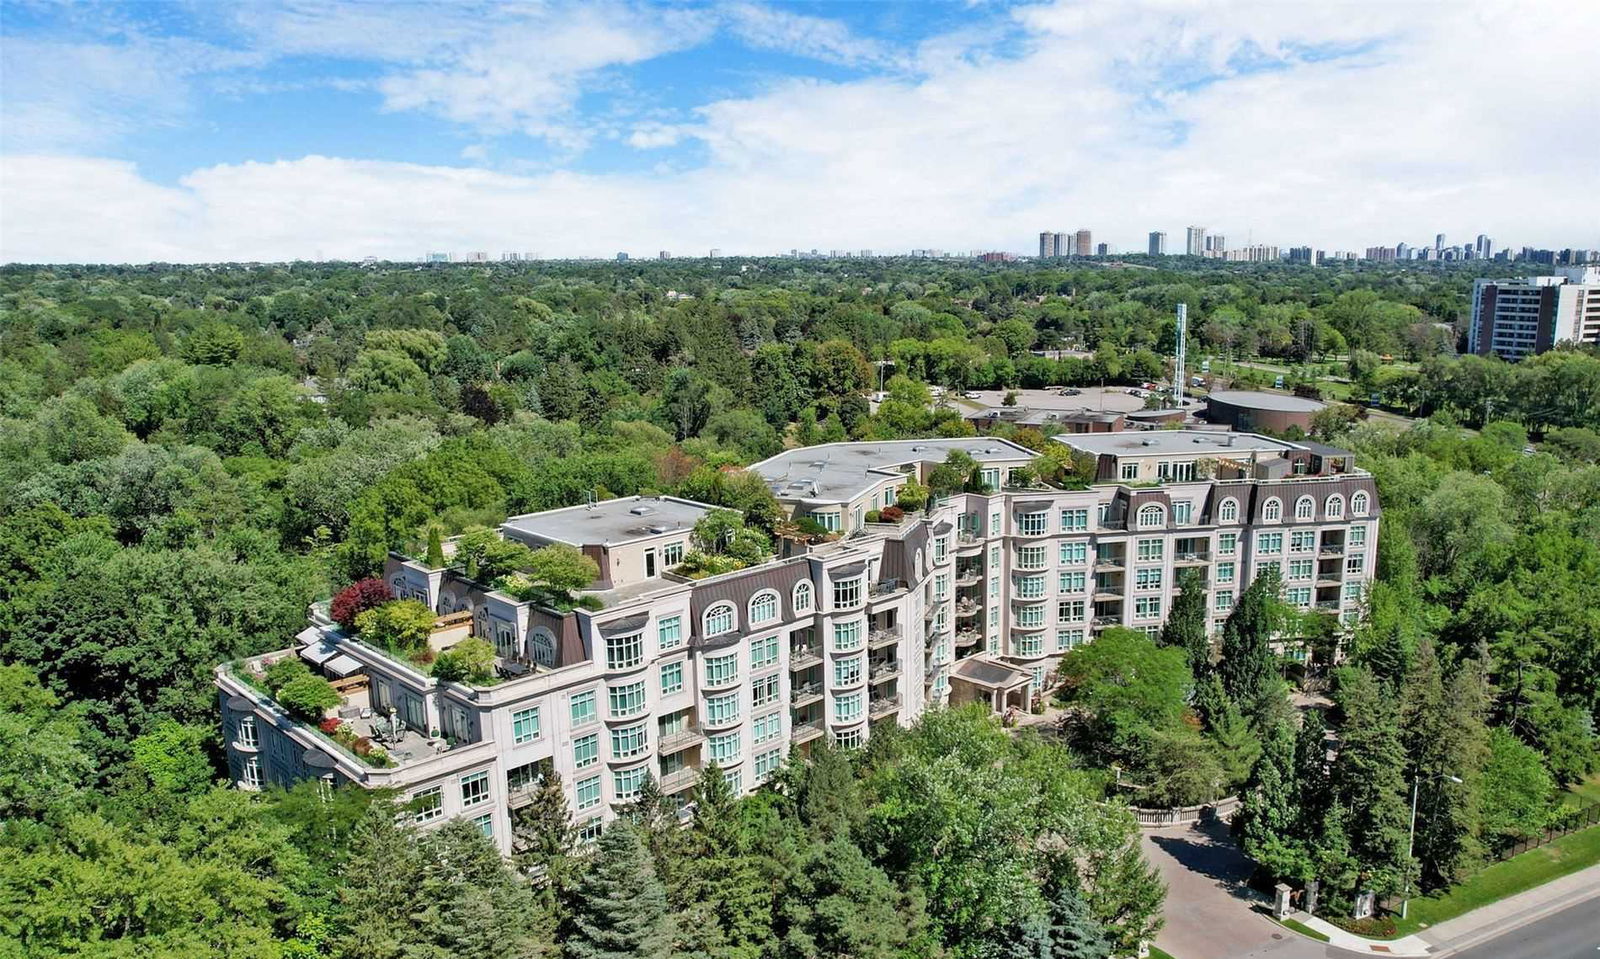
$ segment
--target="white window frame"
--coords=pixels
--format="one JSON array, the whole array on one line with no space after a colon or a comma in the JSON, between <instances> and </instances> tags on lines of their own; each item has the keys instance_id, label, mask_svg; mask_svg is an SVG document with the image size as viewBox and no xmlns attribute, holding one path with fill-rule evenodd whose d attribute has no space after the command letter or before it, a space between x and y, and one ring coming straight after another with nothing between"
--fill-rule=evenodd
<instances>
[{"instance_id":1,"label":"white window frame","mask_svg":"<svg viewBox=\"0 0 1600 959\"><path fill-rule=\"evenodd\" d=\"M703 635L707 638L723 635L737 631L738 627L736 608L732 602L719 602L706 609L703 615Z\"/></svg>"},{"instance_id":2,"label":"white window frame","mask_svg":"<svg viewBox=\"0 0 1600 959\"><path fill-rule=\"evenodd\" d=\"M779 594L771 589L759 592L750 599L747 622L749 626L764 625L777 622L781 618Z\"/></svg>"},{"instance_id":3,"label":"white window frame","mask_svg":"<svg viewBox=\"0 0 1600 959\"><path fill-rule=\"evenodd\" d=\"M794 586L792 599L793 607L796 614L809 613L814 610L814 587L810 580L802 580Z\"/></svg>"},{"instance_id":4,"label":"white window frame","mask_svg":"<svg viewBox=\"0 0 1600 959\"><path fill-rule=\"evenodd\" d=\"M1275 523L1281 521L1282 504L1280 499L1274 497L1266 500L1263 505L1262 512L1262 521Z\"/></svg>"},{"instance_id":5,"label":"white window frame","mask_svg":"<svg viewBox=\"0 0 1600 959\"><path fill-rule=\"evenodd\" d=\"M1219 522L1223 522L1230 523L1237 522L1238 516L1238 500L1232 497L1228 497L1223 500L1219 507L1218 514Z\"/></svg>"},{"instance_id":6,"label":"white window frame","mask_svg":"<svg viewBox=\"0 0 1600 959\"><path fill-rule=\"evenodd\" d=\"M1151 503L1140 507L1136 515L1137 519L1137 529L1154 529L1166 527L1166 510L1158 504Z\"/></svg>"}]
</instances>

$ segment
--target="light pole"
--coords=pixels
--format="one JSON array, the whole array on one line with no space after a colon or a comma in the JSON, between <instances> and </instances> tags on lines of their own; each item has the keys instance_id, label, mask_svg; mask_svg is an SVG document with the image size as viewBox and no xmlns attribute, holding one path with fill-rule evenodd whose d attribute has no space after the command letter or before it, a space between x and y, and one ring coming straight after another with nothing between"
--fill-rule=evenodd
<instances>
[{"instance_id":1,"label":"light pole","mask_svg":"<svg viewBox=\"0 0 1600 959\"><path fill-rule=\"evenodd\" d=\"M1418 775L1414 777L1406 867L1406 880L1401 912L1401 919L1407 918L1415 840L1420 783L1425 779L1430 780L1441 779L1458 784L1462 783L1462 779L1451 774L1439 773L1429 776Z\"/></svg>"}]
</instances>

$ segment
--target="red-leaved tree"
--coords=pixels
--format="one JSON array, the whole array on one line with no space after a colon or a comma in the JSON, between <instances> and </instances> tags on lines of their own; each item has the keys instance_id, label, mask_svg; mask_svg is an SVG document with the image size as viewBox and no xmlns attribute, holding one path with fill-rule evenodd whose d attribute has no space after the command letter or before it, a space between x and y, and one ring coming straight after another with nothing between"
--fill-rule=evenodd
<instances>
[{"instance_id":1,"label":"red-leaved tree","mask_svg":"<svg viewBox=\"0 0 1600 959\"><path fill-rule=\"evenodd\" d=\"M330 611L331 617L347 631L354 629L356 617L361 613L389 602L393 597L388 585L378 578L368 578L357 581L336 594L332 599Z\"/></svg>"}]
</instances>

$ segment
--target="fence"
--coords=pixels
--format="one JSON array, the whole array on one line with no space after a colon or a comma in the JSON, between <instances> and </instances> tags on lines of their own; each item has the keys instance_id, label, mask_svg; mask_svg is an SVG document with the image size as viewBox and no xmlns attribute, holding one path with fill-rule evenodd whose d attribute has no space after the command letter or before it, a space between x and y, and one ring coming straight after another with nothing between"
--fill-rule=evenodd
<instances>
[{"instance_id":1,"label":"fence","mask_svg":"<svg viewBox=\"0 0 1600 959\"><path fill-rule=\"evenodd\" d=\"M1516 841L1500 849L1496 854L1497 859L1504 860L1547 844L1561 837L1576 831L1600 824L1600 803L1594 803L1576 810L1563 816L1555 823L1538 836Z\"/></svg>"},{"instance_id":2,"label":"fence","mask_svg":"<svg viewBox=\"0 0 1600 959\"><path fill-rule=\"evenodd\" d=\"M1209 804L1161 809L1130 807L1141 827L1152 828L1191 824L1213 818L1226 821L1232 818L1240 803L1239 797L1228 797Z\"/></svg>"}]
</instances>

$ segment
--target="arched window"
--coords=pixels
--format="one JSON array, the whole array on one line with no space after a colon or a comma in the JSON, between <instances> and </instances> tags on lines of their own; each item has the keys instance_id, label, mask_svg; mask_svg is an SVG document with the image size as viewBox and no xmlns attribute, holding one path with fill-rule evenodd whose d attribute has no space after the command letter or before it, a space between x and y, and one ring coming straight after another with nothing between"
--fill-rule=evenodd
<instances>
[{"instance_id":1,"label":"arched window","mask_svg":"<svg viewBox=\"0 0 1600 959\"><path fill-rule=\"evenodd\" d=\"M1296 520L1309 520L1313 519L1315 510L1314 501L1310 496L1302 496L1297 500L1295 508L1295 516Z\"/></svg>"},{"instance_id":2,"label":"arched window","mask_svg":"<svg viewBox=\"0 0 1600 959\"><path fill-rule=\"evenodd\" d=\"M777 592L770 590L765 590L751 599L749 606L748 621L751 626L760 625L776 621L779 617L779 598Z\"/></svg>"},{"instance_id":3,"label":"arched window","mask_svg":"<svg viewBox=\"0 0 1600 959\"><path fill-rule=\"evenodd\" d=\"M1363 491L1358 491L1351 497L1351 509L1353 514L1359 516L1363 516L1367 514L1369 507L1369 499L1367 494Z\"/></svg>"},{"instance_id":4,"label":"arched window","mask_svg":"<svg viewBox=\"0 0 1600 959\"><path fill-rule=\"evenodd\" d=\"M802 580L794 586L793 597L793 607L796 614L809 613L814 609L814 592L812 583L808 580Z\"/></svg>"},{"instance_id":5,"label":"arched window","mask_svg":"<svg viewBox=\"0 0 1600 959\"><path fill-rule=\"evenodd\" d=\"M1231 497L1223 500L1220 505L1218 514L1220 522L1225 522L1232 523L1237 521L1238 513L1238 501Z\"/></svg>"},{"instance_id":6,"label":"arched window","mask_svg":"<svg viewBox=\"0 0 1600 959\"><path fill-rule=\"evenodd\" d=\"M707 609L704 614L704 624L703 635L708 638L731 632L736 628L735 608L732 603L722 602Z\"/></svg>"},{"instance_id":7,"label":"arched window","mask_svg":"<svg viewBox=\"0 0 1600 959\"><path fill-rule=\"evenodd\" d=\"M1337 519L1342 519L1344 515L1344 501L1341 495L1335 494L1328 497L1325 503L1325 518L1332 520Z\"/></svg>"},{"instance_id":8,"label":"arched window","mask_svg":"<svg viewBox=\"0 0 1600 959\"><path fill-rule=\"evenodd\" d=\"M1262 513L1262 519L1267 522L1278 522L1281 518L1282 505L1280 500L1276 498L1272 498L1267 500L1263 506Z\"/></svg>"},{"instance_id":9,"label":"arched window","mask_svg":"<svg viewBox=\"0 0 1600 959\"><path fill-rule=\"evenodd\" d=\"M1137 515L1137 528L1158 528L1165 525L1165 511L1158 505L1150 504L1140 508Z\"/></svg>"}]
</instances>

